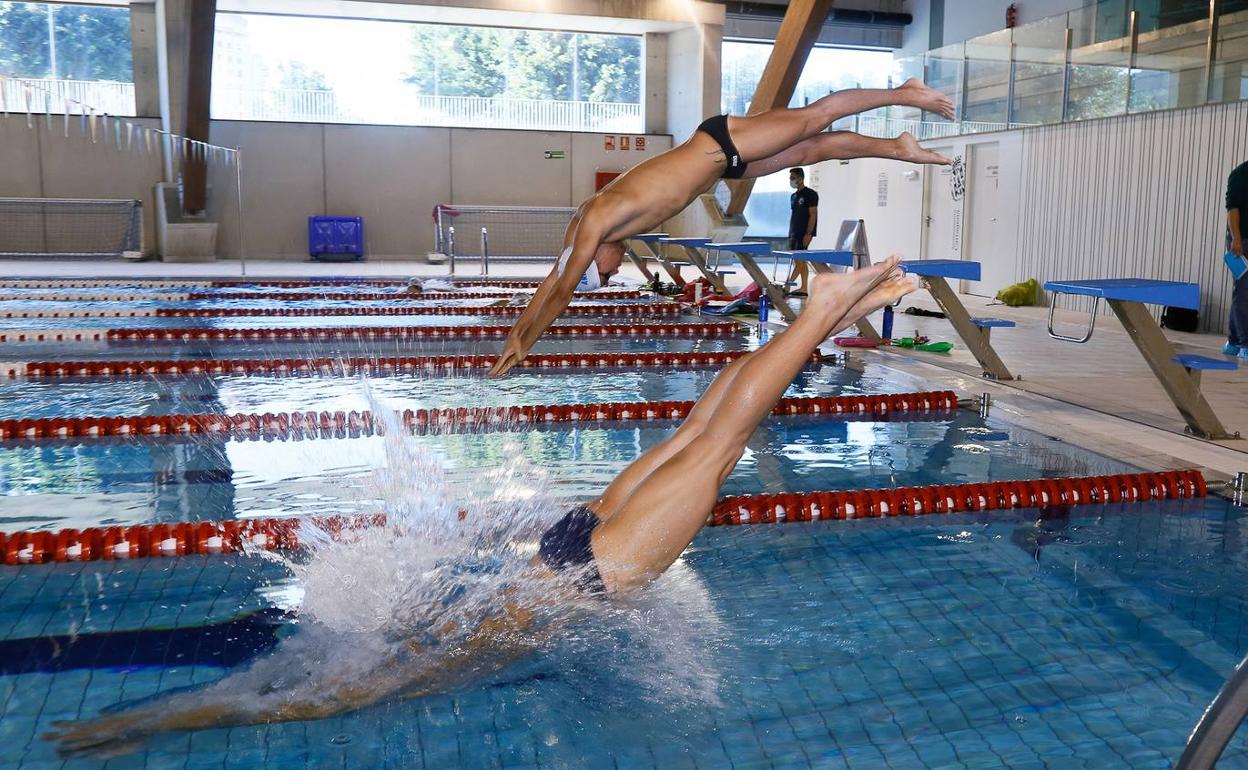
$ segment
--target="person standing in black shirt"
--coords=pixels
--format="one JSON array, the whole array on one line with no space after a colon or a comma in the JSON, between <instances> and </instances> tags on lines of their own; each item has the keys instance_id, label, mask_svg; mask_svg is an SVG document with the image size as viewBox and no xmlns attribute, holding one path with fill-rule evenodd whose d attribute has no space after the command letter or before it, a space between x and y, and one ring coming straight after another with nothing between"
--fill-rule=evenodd
<instances>
[{"instance_id":1,"label":"person standing in black shirt","mask_svg":"<svg viewBox=\"0 0 1248 770\"><path fill-rule=\"evenodd\" d=\"M1248 210L1248 161L1235 168L1229 175L1226 196L1227 222L1227 250L1241 257L1244 257L1244 215ZM1223 352L1228 355L1236 355L1242 360L1248 361L1248 272L1234 282L1228 339Z\"/></svg>"},{"instance_id":2,"label":"person standing in black shirt","mask_svg":"<svg viewBox=\"0 0 1248 770\"><path fill-rule=\"evenodd\" d=\"M813 238L817 233L818 207L819 196L816 191L805 186L805 177L803 168L792 168L789 173L790 177L790 185L795 191L791 196L791 212L789 234L789 250L807 250ZM797 296L806 296L809 271L808 262L795 259L787 283L792 284L799 281L798 286L791 294Z\"/></svg>"}]
</instances>

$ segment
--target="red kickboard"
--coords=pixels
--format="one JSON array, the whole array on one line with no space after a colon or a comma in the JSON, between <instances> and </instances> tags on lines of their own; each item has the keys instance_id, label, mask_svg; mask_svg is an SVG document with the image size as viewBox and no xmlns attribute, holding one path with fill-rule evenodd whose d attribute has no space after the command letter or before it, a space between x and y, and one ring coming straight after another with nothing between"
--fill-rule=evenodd
<instances>
[{"instance_id":1,"label":"red kickboard","mask_svg":"<svg viewBox=\"0 0 1248 770\"><path fill-rule=\"evenodd\" d=\"M852 337L838 337L833 340L836 345L840 347L853 348L875 348L880 346L882 341L865 337L856 336Z\"/></svg>"}]
</instances>

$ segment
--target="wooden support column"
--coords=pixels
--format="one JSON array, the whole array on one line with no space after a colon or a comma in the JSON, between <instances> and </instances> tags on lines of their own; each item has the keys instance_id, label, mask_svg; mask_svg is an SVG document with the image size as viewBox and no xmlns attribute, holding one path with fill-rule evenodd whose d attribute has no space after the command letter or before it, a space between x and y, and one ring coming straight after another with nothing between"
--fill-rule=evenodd
<instances>
[{"instance_id":1,"label":"wooden support column","mask_svg":"<svg viewBox=\"0 0 1248 770\"><path fill-rule=\"evenodd\" d=\"M817 39L832 4L832 0L790 0L773 48L750 105L749 114L753 115L789 105L809 54ZM729 181L732 194L727 211L728 216L741 215L753 189L754 180Z\"/></svg>"},{"instance_id":2,"label":"wooden support column","mask_svg":"<svg viewBox=\"0 0 1248 770\"><path fill-rule=\"evenodd\" d=\"M217 0L190 0L190 25L186 106L186 136L190 139L205 142L210 140L210 113L215 23ZM183 187L184 208L188 214L201 212L207 207L207 164L202 158L187 156L183 168Z\"/></svg>"}]
</instances>

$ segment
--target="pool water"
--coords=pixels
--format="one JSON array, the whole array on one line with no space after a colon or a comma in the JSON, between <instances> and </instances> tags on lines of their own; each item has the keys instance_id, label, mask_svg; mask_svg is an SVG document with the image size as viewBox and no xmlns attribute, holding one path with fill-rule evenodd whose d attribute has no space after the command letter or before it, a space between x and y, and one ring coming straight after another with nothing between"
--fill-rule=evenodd
<instances>
[{"instance_id":1,"label":"pool water","mask_svg":"<svg viewBox=\"0 0 1248 770\"><path fill-rule=\"evenodd\" d=\"M297 615L301 587L290 567L250 554L0 568L0 768L372 768L1162 768L1171 766L1200 713L1247 648L1245 519L1221 498L1054 510L705 529L667 575L617 614L554 634L546 648L485 679L437 694L387 702L332 718L159 735L122 757L61 759L43 737L57 721L90 718L117 704L223 679L286 654L319 632L317 620ZM192 437L0 443L0 531L371 511L386 505L373 482L388 453L382 437L269 441ZM712 370L522 373L500 382L464 375L378 377L66 379L0 381L0 417L369 409L370 397L391 408L693 399L708 386ZM1132 470L1122 463L965 410L943 418L875 423L800 416L765 420L725 485L724 494L856 488L1113 473ZM476 491L499 466L514 466L549 518L598 493L628 463L669 434L674 424L661 422L412 437L409 446L438 459L453 490ZM498 350L498 341L393 344L84 346L26 345L22 358L358 355ZM818 366L798 377L790 396L908 391L887 370ZM743 349L760 341L743 334L716 340L550 340L547 351ZM347 634L324 650L348 660L371 640ZM1236 741L1218 767L1248 767L1244 744Z\"/></svg>"}]
</instances>

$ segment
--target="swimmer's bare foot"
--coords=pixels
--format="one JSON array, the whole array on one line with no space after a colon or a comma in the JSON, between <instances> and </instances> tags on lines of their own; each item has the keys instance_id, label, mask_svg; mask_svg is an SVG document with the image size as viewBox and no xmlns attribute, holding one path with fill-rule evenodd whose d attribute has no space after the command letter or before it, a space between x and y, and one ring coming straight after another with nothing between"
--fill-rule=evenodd
<instances>
[{"instance_id":1,"label":"swimmer's bare foot","mask_svg":"<svg viewBox=\"0 0 1248 770\"><path fill-rule=\"evenodd\" d=\"M831 274L822 272L811 279L811 291L805 312L829 313L828 321L833 323L850 314L868 297L875 298L875 289L888 282L892 274L899 272L896 268L901 258L894 256L880 263L848 273Z\"/></svg>"},{"instance_id":2,"label":"swimmer's bare foot","mask_svg":"<svg viewBox=\"0 0 1248 770\"><path fill-rule=\"evenodd\" d=\"M51 724L55 731L43 735L44 739L55 742L58 755L62 758L89 757L100 759L124 755L136 751L143 743L142 737L128 731L134 727L132 720L106 716L95 719L75 721L59 721Z\"/></svg>"},{"instance_id":3,"label":"swimmer's bare foot","mask_svg":"<svg viewBox=\"0 0 1248 770\"><path fill-rule=\"evenodd\" d=\"M955 115L953 102L947 95L925 84L917 78L910 78L896 88L899 98L898 103L919 108L925 111L936 113L949 120L953 120Z\"/></svg>"},{"instance_id":4,"label":"swimmer's bare foot","mask_svg":"<svg viewBox=\"0 0 1248 770\"><path fill-rule=\"evenodd\" d=\"M896 149L894 157L899 160L922 164L945 165L950 165L951 161L946 157L940 154L922 147L914 136L908 132L903 132L894 140Z\"/></svg>"}]
</instances>

